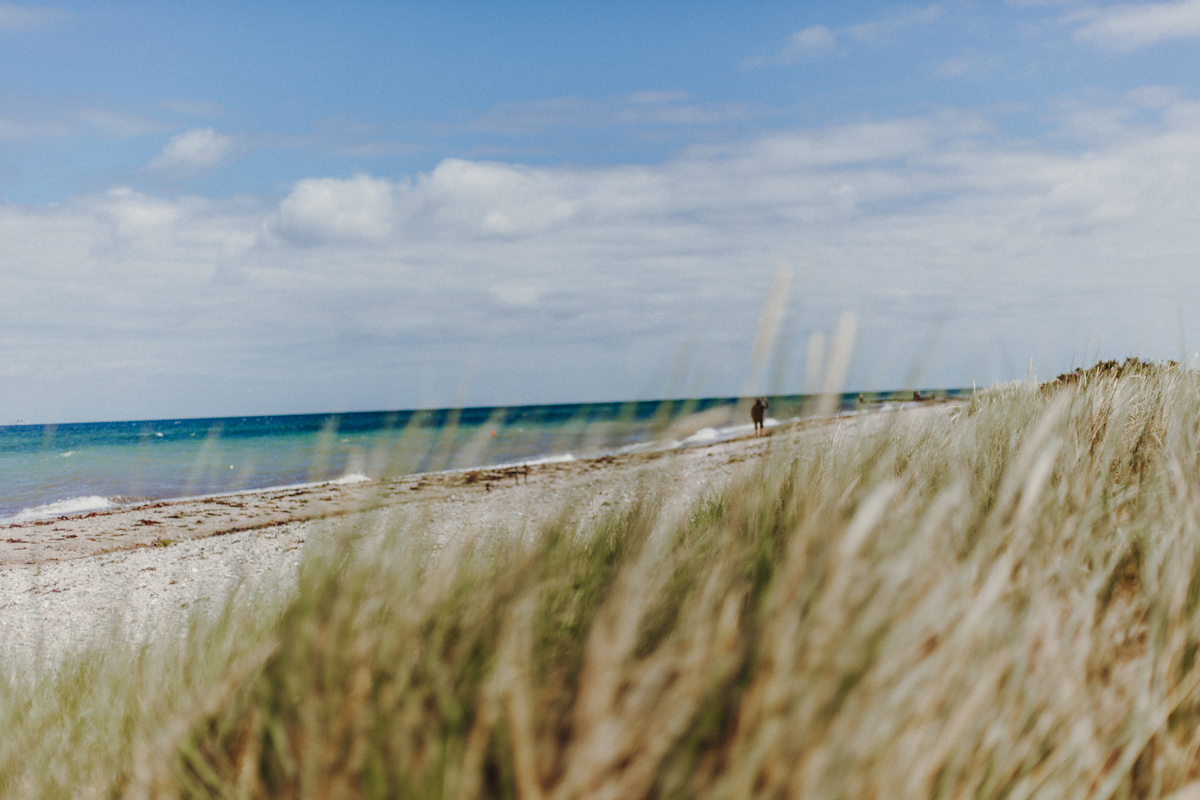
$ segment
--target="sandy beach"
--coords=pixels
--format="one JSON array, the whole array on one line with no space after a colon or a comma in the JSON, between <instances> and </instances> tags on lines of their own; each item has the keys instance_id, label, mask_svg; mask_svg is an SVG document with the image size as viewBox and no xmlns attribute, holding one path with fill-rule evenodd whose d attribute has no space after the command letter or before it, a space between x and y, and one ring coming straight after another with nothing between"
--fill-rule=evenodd
<instances>
[{"instance_id":1,"label":"sandy beach","mask_svg":"<svg viewBox=\"0 0 1200 800\"><path fill-rule=\"evenodd\" d=\"M397 531L419 531L434 548L460 537L503 531L513 534L548 521L567 507L590 518L654 485L672 502L688 504L707 492L720 492L739 472L756 467L767 452L791 453L834 436L860 435L898 416L878 413L778 426L766 437L735 439L702 446L519 467L471 469L416 475L385 482L331 483L149 504L125 509L0 526L0 663L8 669L31 663L45 666L59 663L62 655L119 625L136 641L160 631L182 630L182 620L200 608L217 608L234 588L259 602L263 591L288 591L306 545L351 528L363 535L385 535ZM953 413L961 403L937 403L898 412L904 418L915 413Z\"/></svg>"}]
</instances>

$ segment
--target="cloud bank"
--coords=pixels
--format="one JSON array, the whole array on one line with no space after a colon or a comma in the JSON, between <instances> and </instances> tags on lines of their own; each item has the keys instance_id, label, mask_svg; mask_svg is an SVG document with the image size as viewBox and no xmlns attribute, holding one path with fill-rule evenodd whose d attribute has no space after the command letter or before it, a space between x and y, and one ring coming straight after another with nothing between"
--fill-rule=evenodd
<instances>
[{"instance_id":1,"label":"cloud bank","mask_svg":"<svg viewBox=\"0 0 1200 800\"><path fill-rule=\"evenodd\" d=\"M802 390L804 340L853 310L863 322L850 388L899 387L918 370L923 384L952 385L1023 376L1030 354L1043 374L1104 352L1177 358L1182 332L1200 330L1200 295L1191 279L1200 253L1200 103L1161 97L1158 117L1135 124L1112 108L1073 109L1072 126L1088 113L1108 127L1105 137L1080 151L1000 139L986 118L954 112L774 133L744 143L692 147L664 164L579 167L446 159L430 171L399 179L364 174L301 179L281 199L160 197L121 188L51 206L0 205L9 281L0 303L7 347L0 402L27 419L54 418L55 409L26 407L30 397L86 391L90 418L155 414L139 387L152 385L156 412L198 415L577 400L736 392L742 386L758 313L778 264L790 265L794 277L782 329L792 348L779 354L781 389ZM690 340L697 353L682 385L667 386L668 366ZM484 354L466 397L455 394L464 366Z\"/></svg>"}]
</instances>

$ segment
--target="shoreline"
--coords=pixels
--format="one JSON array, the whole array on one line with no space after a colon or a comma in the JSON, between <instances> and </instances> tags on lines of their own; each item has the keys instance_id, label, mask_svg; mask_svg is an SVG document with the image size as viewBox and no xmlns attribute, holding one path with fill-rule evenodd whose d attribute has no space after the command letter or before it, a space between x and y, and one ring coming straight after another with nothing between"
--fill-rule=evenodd
<instances>
[{"instance_id":1,"label":"shoreline","mask_svg":"<svg viewBox=\"0 0 1200 800\"><path fill-rule=\"evenodd\" d=\"M671 454L691 449L709 447L752 438L750 424L710 427L707 421L689 426L687 417L667 427L662 433L671 438L650 439L613 450L581 455L568 452L490 465L458 467L380 479L349 471L338 478L186 496L140 498L131 503L97 495L79 495L24 509L0 519L0 570L15 563L41 563L21 559L17 553L28 549L20 545L46 544L47 537L33 537L40 541L19 541L23 536L5 535L5 531L52 525L68 539L92 532L56 527L84 519L117 516L191 503L210 503L236 497L285 496L297 491L361 484L379 486L461 473L483 472L511 476L512 471L566 463L590 462L607 459L624 459L631 456ZM932 398L933 402L916 403L888 401L826 417L795 417L785 420L767 419L767 435L837 422L858 417L905 412L923 407L962 403L958 398ZM46 511L51 508L79 500L97 500L108 504L69 510ZM107 551L83 546L82 552L67 557L81 557ZM692 415L698 418L706 417L711 411ZM129 547L136 547L141 539L135 539ZM309 519L313 515L303 515L294 519ZM255 523L252 528L275 523ZM61 548L70 553L74 548Z\"/></svg>"},{"instance_id":2,"label":"shoreline","mask_svg":"<svg viewBox=\"0 0 1200 800\"><path fill-rule=\"evenodd\" d=\"M742 437L672 449L649 450L584 458L549 457L516 464L459 468L407 475L395 479L350 481L343 479L146 502L130 506L39 519L0 522L0 574L13 567L39 565L170 543L175 543L348 515L399 505L445 501L456 491L487 495L522 484L554 482L601 468L619 468L746 441L768 442L771 436L757 438Z\"/></svg>"},{"instance_id":3,"label":"shoreline","mask_svg":"<svg viewBox=\"0 0 1200 800\"><path fill-rule=\"evenodd\" d=\"M666 483L672 502L725 484L738 469L768 450L772 436L675 451L632 454L518 468L457 470L408 476L398 481L316 486L244 495L155 503L137 508L0 528L0 551L10 554L0 565L0 671L14 675L53 669L73 653L98 642L142 642L186 634L188 619L196 613L217 613L229 602L265 609L286 599L308 546L324 546L350 531L361 541L393 535L417 535L427 548L456 550L456 543L500 533L515 535L553 521L566 508L587 519L630 501L647 487L648 471Z\"/></svg>"},{"instance_id":4,"label":"shoreline","mask_svg":"<svg viewBox=\"0 0 1200 800\"><path fill-rule=\"evenodd\" d=\"M777 426L767 436L740 438L689 447L517 467L460 469L406 476L397 480L343 484L323 483L302 487L156 503L75 517L0 526L0 669L51 669L71 653L120 630L124 641L148 641L151 637L185 635L187 618L200 610L219 611L229 599L253 605L287 597L307 546L324 546L350 531L362 541L393 535L415 535L430 549L454 553L460 544L496 534L518 535L569 516L583 524L652 491L674 509L687 509L708 492L721 492L740 475L759 467L768 453L819 446L845 435L866 435L899 417L889 412L816 420ZM958 403L938 403L903 413L953 413Z\"/></svg>"},{"instance_id":5,"label":"shoreline","mask_svg":"<svg viewBox=\"0 0 1200 800\"><path fill-rule=\"evenodd\" d=\"M962 401L946 400L909 407L886 407L828 417L793 420L770 426L765 437L738 435L713 441L676 442L656 448L652 441L623 453L609 453L588 458L553 456L494 466L456 468L379 480L331 480L181 498L150 501L129 506L28 520L0 522L0 574L14 566L32 566L94 556L116 551L163 545L356 513L396 505L436 503L458 492L481 496L532 479L538 483L560 483L604 467L622 468L665 458L686 458L689 454L726 451L821 430L930 409L957 407Z\"/></svg>"}]
</instances>

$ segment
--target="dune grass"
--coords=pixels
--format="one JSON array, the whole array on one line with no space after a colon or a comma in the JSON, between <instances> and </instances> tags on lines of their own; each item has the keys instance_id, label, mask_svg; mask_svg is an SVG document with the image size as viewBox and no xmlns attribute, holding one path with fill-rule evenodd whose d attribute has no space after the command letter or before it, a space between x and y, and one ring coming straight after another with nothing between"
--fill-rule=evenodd
<instances>
[{"instance_id":1,"label":"dune grass","mask_svg":"<svg viewBox=\"0 0 1200 800\"><path fill-rule=\"evenodd\" d=\"M465 537L439 550L413 529L367 540L348 529L341 544L311 554L285 607L252 615L234 603L217 619L199 620L183 643L85 652L57 673L0 685L0 786L8 796L77 797L760 798L1062 798L1161 797L1200 775L1200 387L1196 373L1170 366L1152 371L1086 374L1052 388L1020 383L983 392L956 413L914 415L817 443L774 436L770 455L719 494L681 510L649 472L637 499L584 523L570 507L542 530Z\"/></svg>"}]
</instances>

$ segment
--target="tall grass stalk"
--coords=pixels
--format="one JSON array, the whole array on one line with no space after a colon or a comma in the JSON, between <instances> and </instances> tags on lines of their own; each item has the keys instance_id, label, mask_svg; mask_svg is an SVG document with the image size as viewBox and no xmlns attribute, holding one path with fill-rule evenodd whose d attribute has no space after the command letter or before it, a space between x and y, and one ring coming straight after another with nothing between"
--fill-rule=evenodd
<instances>
[{"instance_id":1,"label":"tall grass stalk","mask_svg":"<svg viewBox=\"0 0 1200 800\"><path fill-rule=\"evenodd\" d=\"M955 414L905 415L825 440L775 435L770 455L724 490L683 508L669 502L669 481L648 471L639 496L597 520L565 507L556 522L536 530L461 537L439 550L413 529L381 538L356 535L307 559L287 609L265 622L230 615L193 631L190 647L91 653L53 677L4 687L0 707L9 733L0 740L0 778L7 793L138 797L703 798L1161 797L1200 774L1200 384L1192 371L1165 368L1158 373L1096 378L1054 390L1021 383L981 393Z\"/></svg>"}]
</instances>

